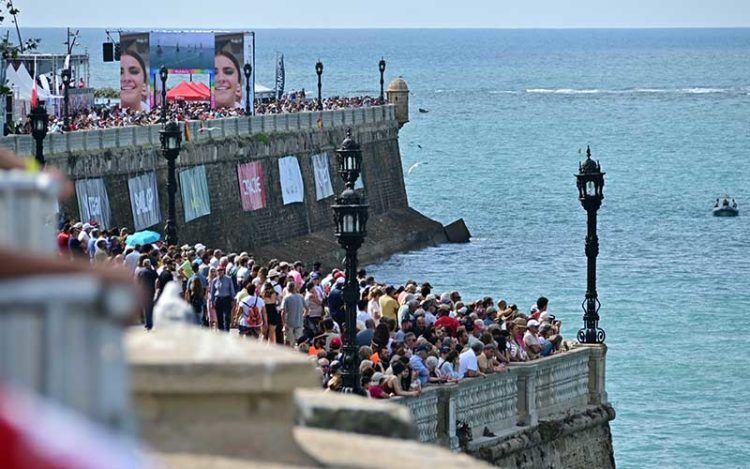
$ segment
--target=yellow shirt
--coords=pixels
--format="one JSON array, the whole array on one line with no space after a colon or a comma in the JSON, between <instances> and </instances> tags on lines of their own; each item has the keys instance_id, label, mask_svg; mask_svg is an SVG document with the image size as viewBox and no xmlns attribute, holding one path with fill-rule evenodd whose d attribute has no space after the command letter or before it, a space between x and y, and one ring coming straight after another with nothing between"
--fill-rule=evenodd
<instances>
[{"instance_id":1,"label":"yellow shirt","mask_svg":"<svg viewBox=\"0 0 750 469\"><path fill-rule=\"evenodd\" d=\"M387 295L383 295L379 300L381 311L381 315L388 318L393 320L397 320L397 314L399 306L396 300L391 297Z\"/></svg>"}]
</instances>

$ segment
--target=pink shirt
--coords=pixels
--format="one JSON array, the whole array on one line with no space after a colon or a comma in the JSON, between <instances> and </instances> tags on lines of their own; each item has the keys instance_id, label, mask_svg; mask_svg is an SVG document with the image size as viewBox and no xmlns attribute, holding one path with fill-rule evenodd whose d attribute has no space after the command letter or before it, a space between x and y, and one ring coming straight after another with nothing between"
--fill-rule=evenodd
<instances>
[{"instance_id":1,"label":"pink shirt","mask_svg":"<svg viewBox=\"0 0 750 469\"><path fill-rule=\"evenodd\" d=\"M295 285L299 288L301 288L303 284L303 280L302 276L297 270L293 269L287 274L290 275L294 278Z\"/></svg>"}]
</instances>

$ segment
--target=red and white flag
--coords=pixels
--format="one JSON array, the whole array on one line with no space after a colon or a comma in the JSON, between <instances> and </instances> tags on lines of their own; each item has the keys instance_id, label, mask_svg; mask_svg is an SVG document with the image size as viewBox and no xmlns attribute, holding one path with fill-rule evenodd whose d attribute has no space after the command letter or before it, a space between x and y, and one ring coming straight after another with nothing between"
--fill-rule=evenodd
<instances>
[{"instance_id":1,"label":"red and white flag","mask_svg":"<svg viewBox=\"0 0 750 469\"><path fill-rule=\"evenodd\" d=\"M152 467L152 461L148 460L140 446L135 442L124 437L112 434L73 411L26 392L20 392L0 385L0 467L6 469L123 469Z\"/></svg>"},{"instance_id":2,"label":"red and white flag","mask_svg":"<svg viewBox=\"0 0 750 469\"><path fill-rule=\"evenodd\" d=\"M38 105L38 97L37 82L36 77L35 75L33 85L31 93L31 108L33 109L37 107Z\"/></svg>"}]
</instances>

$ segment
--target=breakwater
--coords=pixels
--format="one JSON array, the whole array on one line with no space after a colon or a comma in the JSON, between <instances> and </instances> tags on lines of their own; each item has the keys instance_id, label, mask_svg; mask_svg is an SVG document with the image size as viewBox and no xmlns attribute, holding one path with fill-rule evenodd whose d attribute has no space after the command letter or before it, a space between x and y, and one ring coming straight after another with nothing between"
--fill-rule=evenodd
<instances>
[{"instance_id":1,"label":"breakwater","mask_svg":"<svg viewBox=\"0 0 750 469\"><path fill-rule=\"evenodd\" d=\"M386 106L344 110L231 118L181 124L182 134L191 138L184 142L177 164L177 171L202 167L205 172L208 206L208 213L192 219L186 219L183 191L190 189L179 183L177 198L177 217L180 243L202 243L234 251L251 250L259 258L277 257L338 262L340 256L332 232L333 225L330 207L336 194L343 190L343 184L337 175L334 150L340 145L349 128L363 151L363 189L371 206L367 240L360 254L364 262L380 260L395 252L422 247L446 241L443 226L409 208L404 182L398 139L398 124L394 106ZM48 164L58 167L74 181L101 179L106 190L109 209L109 227L133 227L142 201L134 201L131 179L140 176L154 174L157 191L153 202L158 208L158 222L148 228L161 232L167 215L167 162L161 155L158 125L50 134L45 138L45 157ZM242 201L244 186L238 176L238 166L257 162L257 189L263 186L263 205L249 208ZM301 178L299 201L288 203L283 192L280 159L296 158ZM28 135L0 138L0 144L21 154L32 155L32 139ZM60 208L66 216L79 218L79 193ZM320 194L320 177L330 179L331 192ZM326 154L323 167L312 161Z\"/></svg>"}]
</instances>

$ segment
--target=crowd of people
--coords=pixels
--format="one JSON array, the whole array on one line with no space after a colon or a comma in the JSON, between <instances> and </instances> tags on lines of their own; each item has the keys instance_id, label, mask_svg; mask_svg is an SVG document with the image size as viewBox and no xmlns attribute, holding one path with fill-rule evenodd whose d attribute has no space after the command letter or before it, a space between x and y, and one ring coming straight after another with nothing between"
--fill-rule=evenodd
<instances>
[{"instance_id":1,"label":"crowd of people","mask_svg":"<svg viewBox=\"0 0 750 469\"><path fill-rule=\"evenodd\" d=\"M70 115L69 122L71 131L101 129L117 127L153 125L159 123L161 118L161 107L156 107L150 110L138 110L117 106L103 106L92 109L83 109ZM245 116L244 108L238 107L211 108L210 102L191 102L179 101L170 103L167 107L167 119L181 122L195 120L203 121L228 117ZM306 99L304 90L285 95L279 100L258 101L255 105L255 115L302 112L318 111L318 99ZM337 97L323 98L323 110L335 110L375 106L383 104L378 97ZM31 134L30 116L25 120L8 124L9 132L15 134ZM49 118L48 133L63 133L64 118L52 115Z\"/></svg>"},{"instance_id":2,"label":"crowd of people","mask_svg":"<svg viewBox=\"0 0 750 469\"><path fill-rule=\"evenodd\" d=\"M292 347L314 360L320 373L322 388L339 392L343 385L341 371L343 338L345 331L344 272L337 269L327 271L317 262L308 267L302 261L290 262L274 260L262 265L247 252L228 253L202 245L168 246L164 243L136 244L128 243L129 229L104 230L91 223L67 221L57 235L59 254L64 257L85 259L94 264L123 266L132 274L143 295L142 325L149 330L154 327L153 316L154 307L170 282L193 310L191 320L204 327L226 332L236 329L239 335L261 341ZM419 395L424 386L505 372L512 363L533 360L565 351L567 347L560 332L562 323L547 311L548 299L540 296L527 313L502 298L497 302L489 296L472 301L464 300L458 291L436 292L430 283L410 280L399 286L379 283L363 269L356 275L361 294L358 303L356 343L359 349L361 384L372 398Z\"/></svg>"}]
</instances>

